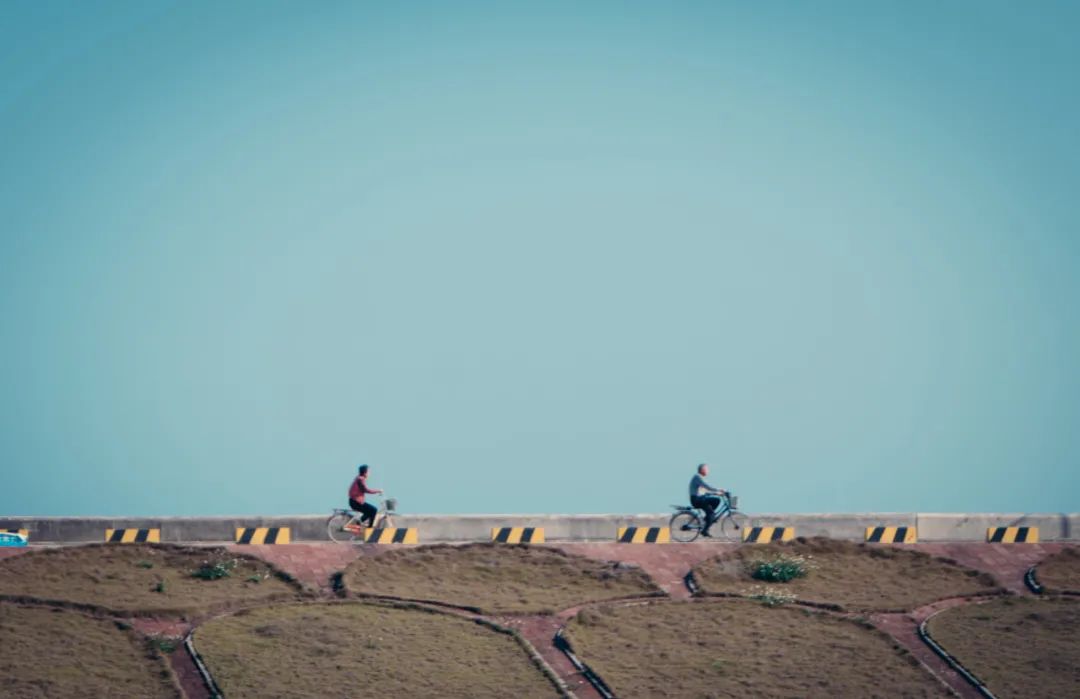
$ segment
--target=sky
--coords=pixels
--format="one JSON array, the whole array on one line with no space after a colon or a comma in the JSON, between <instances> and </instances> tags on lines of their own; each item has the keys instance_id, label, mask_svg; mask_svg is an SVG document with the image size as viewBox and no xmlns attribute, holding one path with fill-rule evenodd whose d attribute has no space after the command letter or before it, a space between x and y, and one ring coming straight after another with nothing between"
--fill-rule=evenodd
<instances>
[{"instance_id":1,"label":"sky","mask_svg":"<svg viewBox=\"0 0 1080 699\"><path fill-rule=\"evenodd\" d=\"M342 505L358 464L409 513L645 513L683 502L696 463L710 463L712 485L733 489L747 512L1080 511L1080 128L1078 4L994 2L551 2L359 3L6 0L0 11L0 515L180 515L321 513Z\"/></svg>"}]
</instances>

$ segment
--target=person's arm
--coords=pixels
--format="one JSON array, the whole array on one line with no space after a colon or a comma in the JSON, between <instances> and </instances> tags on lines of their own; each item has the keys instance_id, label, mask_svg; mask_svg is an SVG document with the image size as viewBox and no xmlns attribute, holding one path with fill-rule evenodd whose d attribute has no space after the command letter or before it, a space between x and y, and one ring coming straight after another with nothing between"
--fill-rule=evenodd
<instances>
[{"instance_id":1,"label":"person's arm","mask_svg":"<svg viewBox=\"0 0 1080 699\"><path fill-rule=\"evenodd\" d=\"M366 479L361 479L361 486L363 490L366 494L382 494L383 492L382 490L369 488L366 483Z\"/></svg>"},{"instance_id":2,"label":"person's arm","mask_svg":"<svg viewBox=\"0 0 1080 699\"><path fill-rule=\"evenodd\" d=\"M727 493L722 489L716 488L710 485L703 480L701 480L701 484L709 491L715 494L721 495L725 495Z\"/></svg>"}]
</instances>

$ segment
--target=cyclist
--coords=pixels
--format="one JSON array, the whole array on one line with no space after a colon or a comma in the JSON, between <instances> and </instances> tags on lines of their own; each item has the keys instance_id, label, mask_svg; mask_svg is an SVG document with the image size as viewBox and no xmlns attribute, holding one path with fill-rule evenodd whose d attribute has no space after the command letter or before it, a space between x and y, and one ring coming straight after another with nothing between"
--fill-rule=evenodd
<instances>
[{"instance_id":1,"label":"cyclist","mask_svg":"<svg viewBox=\"0 0 1080 699\"><path fill-rule=\"evenodd\" d=\"M378 510L374 505L365 502L365 494L382 494L383 490L369 488L366 483L367 478L370 467L365 464L358 467L358 474L350 486L348 495L350 509L361 513L361 523L368 527L372 527Z\"/></svg>"},{"instance_id":2,"label":"cyclist","mask_svg":"<svg viewBox=\"0 0 1080 699\"><path fill-rule=\"evenodd\" d=\"M711 537L709 529L715 522L715 513L721 504L721 496L726 496L727 492L722 489L714 488L705 481L704 477L708 475L709 469L707 464L703 463L697 466L697 471L691 480L689 486L690 503L692 507L699 508L705 512L706 522L701 532L702 536Z\"/></svg>"}]
</instances>

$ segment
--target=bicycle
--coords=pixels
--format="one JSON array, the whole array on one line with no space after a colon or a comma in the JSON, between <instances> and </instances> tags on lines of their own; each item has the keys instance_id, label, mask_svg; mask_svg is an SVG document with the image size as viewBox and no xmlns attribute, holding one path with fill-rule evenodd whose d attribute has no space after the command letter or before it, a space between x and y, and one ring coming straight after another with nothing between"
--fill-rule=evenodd
<instances>
[{"instance_id":1,"label":"bicycle","mask_svg":"<svg viewBox=\"0 0 1080 699\"><path fill-rule=\"evenodd\" d=\"M330 539L337 543L365 543L366 529L394 528L392 516L396 508L396 499L388 498L383 501L374 519L372 528L365 528L360 519L361 513L348 509L334 509L327 522L327 532Z\"/></svg>"},{"instance_id":2,"label":"bicycle","mask_svg":"<svg viewBox=\"0 0 1080 699\"><path fill-rule=\"evenodd\" d=\"M742 531L747 525L748 517L737 509L738 497L729 492L725 496L721 496L721 504L716 511L710 535L718 524L721 532L718 539L728 541L740 541ZM671 518L669 524L672 539L681 543L688 543L696 540L704 528L705 512L699 508L683 505L671 505L676 511Z\"/></svg>"}]
</instances>

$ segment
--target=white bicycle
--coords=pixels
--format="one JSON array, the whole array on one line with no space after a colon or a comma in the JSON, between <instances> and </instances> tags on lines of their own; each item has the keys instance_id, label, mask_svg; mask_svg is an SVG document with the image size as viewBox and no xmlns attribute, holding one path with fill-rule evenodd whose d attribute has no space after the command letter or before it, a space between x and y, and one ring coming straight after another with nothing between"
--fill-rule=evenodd
<instances>
[{"instance_id":1,"label":"white bicycle","mask_svg":"<svg viewBox=\"0 0 1080 699\"><path fill-rule=\"evenodd\" d=\"M327 522L327 532L330 539L338 543L365 543L365 527L360 520L362 513L347 509L334 509ZM383 502L376 515L371 529L390 528L394 527L392 516L396 508L396 500L392 498L386 498Z\"/></svg>"}]
</instances>

